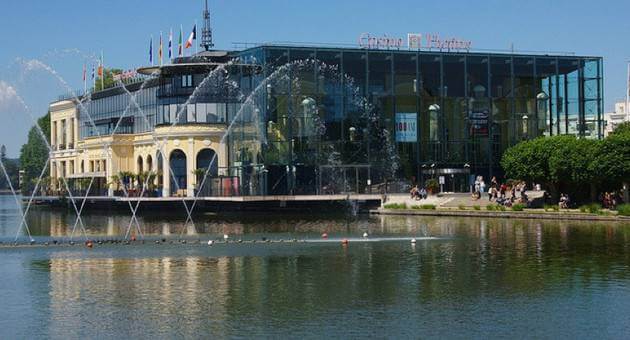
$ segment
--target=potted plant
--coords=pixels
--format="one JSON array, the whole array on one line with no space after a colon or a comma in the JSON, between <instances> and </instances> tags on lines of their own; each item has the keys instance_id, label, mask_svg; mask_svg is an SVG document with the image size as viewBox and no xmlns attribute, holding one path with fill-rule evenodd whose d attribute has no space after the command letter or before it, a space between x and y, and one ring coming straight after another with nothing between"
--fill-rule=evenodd
<instances>
[{"instance_id":1,"label":"potted plant","mask_svg":"<svg viewBox=\"0 0 630 340\"><path fill-rule=\"evenodd\" d=\"M439 190L439 184L437 180L433 178L430 178L432 179L428 179L425 183L425 186L428 193L431 194L437 193Z\"/></svg>"}]
</instances>

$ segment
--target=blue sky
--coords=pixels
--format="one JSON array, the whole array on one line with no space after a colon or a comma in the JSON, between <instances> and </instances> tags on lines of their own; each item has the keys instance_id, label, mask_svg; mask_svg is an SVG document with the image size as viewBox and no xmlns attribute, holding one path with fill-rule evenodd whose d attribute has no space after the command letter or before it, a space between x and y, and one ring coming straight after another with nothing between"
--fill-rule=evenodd
<instances>
[{"instance_id":1,"label":"blue sky","mask_svg":"<svg viewBox=\"0 0 630 340\"><path fill-rule=\"evenodd\" d=\"M233 42L262 42L283 41L354 44L362 32L393 36L406 36L407 32L437 32L444 36L462 37L473 41L473 47L487 49L509 49L512 43L516 50L565 51L604 57L606 111L610 110L616 100L625 98L626 61L630 59L630 1L534 0L423 1L413 0L386 1L330 0L302 1L278 0L210 0L216 48L233 48ZM200 25L202 0L167 1L163 0L54 1L32 0L10 1L4 0L0 6L0 114L8 124L0 124L0 144L6 144L10 155L17 155L31 121L28 115L7 93L7 85L12 86L36 116L45 114L48 102L67 91L58 81L40 69L25 71L23 60L38 59L53 67L74 89L82 88L82 66L85 58L82 54L99 54L103 49L106 67L131 68L147 63L148 38L182 26L188 32L196 19Z\"/></svg>"}]
</instances>

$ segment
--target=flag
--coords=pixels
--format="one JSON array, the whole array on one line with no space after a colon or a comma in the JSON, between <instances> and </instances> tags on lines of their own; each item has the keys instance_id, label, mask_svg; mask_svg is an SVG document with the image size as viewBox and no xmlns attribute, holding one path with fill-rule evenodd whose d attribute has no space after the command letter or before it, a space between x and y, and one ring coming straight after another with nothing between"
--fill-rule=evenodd
<instances>
[{"instance_id":1,"label":"flag","mask_svg":"<svg viewBox=\"0 0 630 340\"><path fill-rule=\"evenodd\" d=\"M190 48L193 44L193 40L197 39L196 38L196 23L193 27L192 32L191 32L189 37L187 41L186 42L185 47L186 49Z\"/></svg>"},{"instance_id":2,"label":"flag","mask_svg":"<svg viewBox=\"0 0 630 340\"><path fill-rule=\"evenodd\" d=\"M152 41L152 36L150 39L149 56L149 61L152 66L153 64L153 58Z\"/></svg>"},{"instance_id":3,"label":"flag","mask_svg":"<svg viewBox=\"0 0 630 340\"><path fill-rule=\"evenodd\" d=\"M181 57L183 56L183 47L182 43L183 37L183 29L181 25L180 26L179 42L178 45L178 56Z\"/></svg>"},{"instance_id":4,"label":"flag","mask_svg":"<svg viewBox=\"0 0 630 340\"><path fill-rule=\"evenodd\" d=\"M101 53L101 57L99 61L99 65L97 71L97 75L102 78L103 76L103 53Z\"/></svg>"},{"instance_id":5,"label":"flag","mask_svg":"<svg viewBox=\"0 0 630 340\"><path fill-rule=\"evenodd\" d=\"M172 42L173 34L172 29L171 27L169 34L168 52L169 61L171 58L172 60Z\"/></svg>"},{"instance_id":6,"label":"flag","mask_svg":"<svg viewBox=\"0 0 630 340\"><path fill-rule=\"evenodd\" d=\"M103 53L101 50L101 55L100 64L98 70L98 74L101 80L101 90L104 89L104 62Z\"/></svg>"},{"instance_id":7,"label":"flag","mask_svg":"<svg viewBox=\"0 0 630 340\"><path fill-rule=\"evenodd\" d=\"M163 47L162 36L162 32L160 32L159 48L158 53L160 67L162 65L163 61Z\"/></svg>"},{"instance_id":8,"label":"flag","mask_svg":"<svg viewBox=\"0 0 630 340\"><path fill-rule=\"evenodd\" d=\"M84 84L84 94L85 94L87 87L87 68L86 63L84 63L83 68L83 74L82 76Z\"/></svg>"}]
</instances>

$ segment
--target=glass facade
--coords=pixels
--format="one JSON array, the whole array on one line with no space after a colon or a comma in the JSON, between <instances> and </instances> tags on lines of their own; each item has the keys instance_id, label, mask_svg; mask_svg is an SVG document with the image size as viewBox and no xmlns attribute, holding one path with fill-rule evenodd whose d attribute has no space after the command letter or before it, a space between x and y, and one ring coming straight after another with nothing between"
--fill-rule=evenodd
<instances>
[{"instance_id":1,"label":"glass facade","mask_svg":"<svg viewBox=\"0 0 630 340\"><path fill-rule=\"evenodd\" d=\"M266 77L289 64L288 75L293 81L270 89L268 95L269 102L259 120L268 137L260 156L260 162L266 165L272 182L278 182L282 192L323 192L327 170L334 176L348 177L338 192L364 192L368 183L379 184L385 181L381 174L391 181L419 182L437 174L447 174L447 189L467 191L470 175L502 176L500 160L504 150L522 140L545 135L570 134L586 138L602 138L602 59L597 57L557 56L399 51L266 46L244 51L241 55L257 55L263 62ZM323 126L321 135L305 140L303 132L297 128L304 117L300 104L304 99L311 100L317 121ZM366 108L358 106L357 96L363 97L376 114L369 117L365 113ZM392 149L389 155L385 139L373 130L386 129ZM397 162L394 173L386 173L382 162ZM316 60L316 67L293 66L301 60ZM299 185L302 177L317 180ZM335 68L341 76L331 76L328 71ZM369 170L368 181L360 174ZM338 158L336 162L326 159L332 155Z\"/></svg>"},{"instance_id":2,"label":"glass facade","mask_svg":"<svg viewBox=\"0 0 630 340\"><path fill-rule=\"evenodd\" d=\"M592 57L379 50L274 46L263 46L231 53L234 62L208 80L208 71L185 70L161 76L140 91L135 99L147 115L146 121L132 104L126 117L121 120L117 133L148 133L161 124L225 124L230 126L228 141L229 176L239 176L243 192L271 194L364 193L391 190L438 175L446 177L445 190L467 191L471 176L503 176L499 161L505 149L523 140L545 135L570 134L585 138L603 137L602 115L603 99L601 57ZM83 103L92 116L95 128L81 109L80 138L110 134L129 103L129 95L119 90L108 90Z\"/></svg>"}]
</instances>

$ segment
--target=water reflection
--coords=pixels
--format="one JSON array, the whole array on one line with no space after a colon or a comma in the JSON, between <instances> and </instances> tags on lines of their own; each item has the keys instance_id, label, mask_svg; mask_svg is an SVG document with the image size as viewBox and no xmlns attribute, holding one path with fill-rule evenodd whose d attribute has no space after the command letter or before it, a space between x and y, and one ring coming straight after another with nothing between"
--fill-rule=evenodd
<instances>
[{"instance_id":1,"label":"water reflection","mask_svg":"<svg viewBox=\"0 0 630 340\"><path fill-rule=\"evenodd\" d=\"M0 313L0 336L7 339L40 336L62 338L106 337L299 337L326 334L336 337L433 337L456 336L477 337L517 335L531 337L603 336L624 337L630 324L629 245L630 224L610 223L545 222L524 220L387 216L279 216L250 214L241 216L202 216L195 219L199 234L190 237L211 238L226 233L239 238L318 238L323 231L334 237L359 236L366 231L372 236L436 236L436 240L421 240L413 246L407 241L352 243L345 247L337 243L259 243L216 245L147 244L132 246L98 246L91 250L81 247L37 247L21 249L0 246L0 271L8 278L0 283L0 296L5 307ZM66 237L75 219L68 212L36 209L28 221L41 237ZM115 237L123 235L131 217L91 214L84 216L90 235ZM154 237L174 237L183 231L185 218L161 215L140 218L143 231ZM24 324L24 320L32 320L40 327L11 327ZM5 224L0 231L7 236L16 233Z\"/></svg>"}]
</instances>

